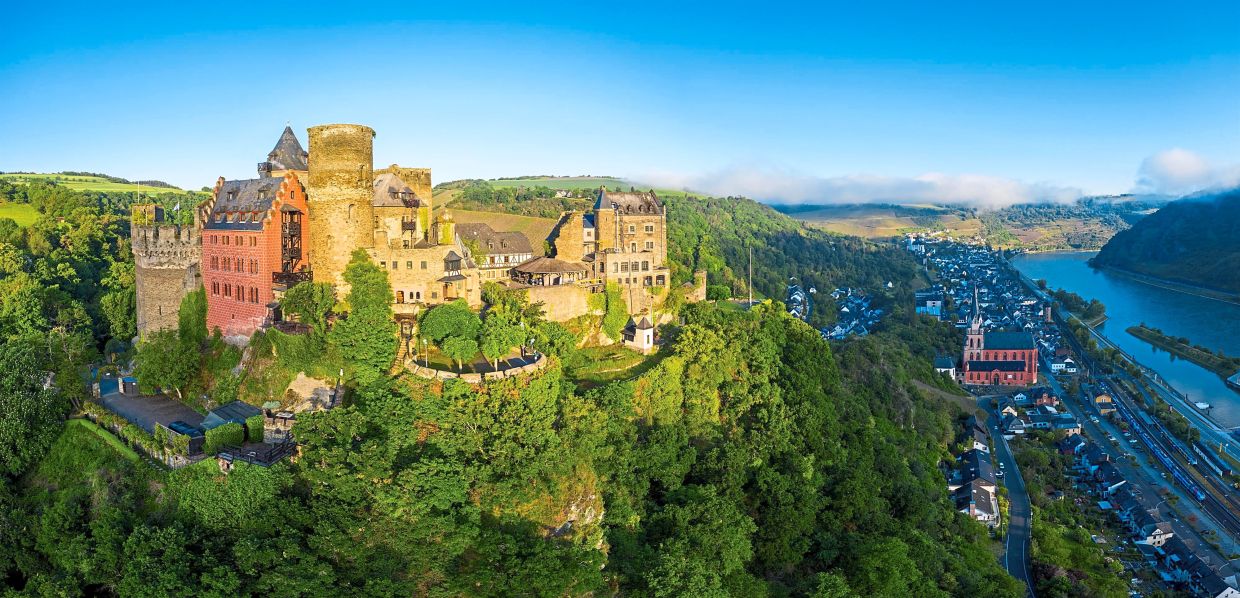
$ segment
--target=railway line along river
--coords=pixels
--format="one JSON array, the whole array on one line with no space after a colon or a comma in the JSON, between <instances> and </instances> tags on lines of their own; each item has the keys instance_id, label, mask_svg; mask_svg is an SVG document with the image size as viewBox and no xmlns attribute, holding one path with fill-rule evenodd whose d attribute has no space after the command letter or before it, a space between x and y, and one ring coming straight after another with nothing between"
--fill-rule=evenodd
<instances>
[{"instance_id":1,"label":"railway line along river","mask_svg":"<svg viewBox=\"0 0 1240 598\"><path fill-rule=\"evenodd\" d=\"M1087 299L1097 299L1105 305L1108 319L1097 329L1143 364L1153 369L1194 402L1205 402L1212 406L1211 417L1226 427L1240 427L1240 394L1228 387L1220 376L1189 361L1176 357L1164 350L1158 349L1126 332L1128 327L1144 323L1173 336L1187 337L1191 342L1232 355L1240 355L1240 305L1145 283L1119 273L1091 268L1087 262L1096 252L1054 252L1021 255L1011 260L1013 265L1032 279L1045 279L1050 288L1070 290Z\"/></svg>"}]
</instances>

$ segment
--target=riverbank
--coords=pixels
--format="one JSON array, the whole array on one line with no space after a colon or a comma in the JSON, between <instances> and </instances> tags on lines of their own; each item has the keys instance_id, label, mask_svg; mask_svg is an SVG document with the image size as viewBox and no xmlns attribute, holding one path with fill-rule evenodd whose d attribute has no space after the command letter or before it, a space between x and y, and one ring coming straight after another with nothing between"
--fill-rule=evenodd
<instances>
[{"instance_id":1,"label":"riverbank","mask_svg":"<svg viewBox=\"0 0 1240 598\"><path fill-rule=\"evenodd\" d=\"M1126 328L1128 333L1156 347L1160 348L1209 370L1225 378L1232 376L1240 369L1240 358L1217 354L1203 347L1195 346L1183 338L1171 337L1160 330L1142 325Z\"/></svg>"},{"instance_id":2,"label":"riverbank","mask_svg":"<svg viewBox=\"0 0 1240 598\"><path fill-rule=\"evenodd\" d=\"M1211 288L1175 281L1150 276L1111 266L1097 266L1093 264L1091 259L1090 267L1119 275L1144 284L1208 299L1219 301L1235 305L1240 305L1240 296Z\"/></svg>"}]
</instances>

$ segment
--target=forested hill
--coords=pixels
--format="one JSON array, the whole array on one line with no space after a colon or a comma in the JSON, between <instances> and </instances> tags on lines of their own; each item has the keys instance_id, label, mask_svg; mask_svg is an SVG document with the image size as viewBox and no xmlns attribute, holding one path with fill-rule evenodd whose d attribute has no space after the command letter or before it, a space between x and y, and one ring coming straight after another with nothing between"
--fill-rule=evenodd
<instances>
[{"instance_id":1,"label":"forested hill","mask_svg":"<svg viewBox=\"0 0 1240 598\"><path fill-rule=\"evenodd\" d=\"M252 364L278 364L283 371L347 371L344 406L297 416L298 458L265 468L239 463L225 476L211 459L172 472L153 466L114 435L82 419L87 386L80 373L99 360L103 340L133 336L133 278L124 217L102 199L82 192L29 187L5 192L38 208L37 222L24 228L0 220L0 474L0 586L22 595L555 596L1021 596L1021 587L999 567L986 528L957 511L947 497L942 470L966 414L957 403L927 394L926 388L953 386L933 372L928 357L960 346L954 328L912 314L901 299L876 333L831 345L775 302L745 312L705 303L685 305L662 332L666 345L626 379L579 386L560 367L582 354L571 331L569 342L541 345L551 364L539 373L471 386L457 380L431 382L389 371L396 352L386 272L358 253L350 267L349 317L292 345L288 335L256 336L249 351ZM754 280L764 293L777 294L790 274L819 285L907 287L915 272L912 262L893 249L810 230L749 200L668 198L674 258L683 268L706 267L718 281L738 286L749 245L754 247ZM187 299L168 352L156 341L137 349L140 383L147 363L182 363L195 397L208 391L218 404L235 398L240 381L214 350L221 340L205 337L204 305ZM125 425L119 434L142 445L136 426Z\"/></svg>"},{"instance_id":2,"label":"forested hill","mask_svg":"<svg viewBox=\"0 0 1240 598\"><path fill-rule=\"evenodd\" d=\"M1186 198L1169 204L1153 214L1139 221L1131 228L1114 236L1093 259L1093 264L1234 293L1240 293L1240 230L1240 188L1200 198Z\"/></svg>"}]
</instances>

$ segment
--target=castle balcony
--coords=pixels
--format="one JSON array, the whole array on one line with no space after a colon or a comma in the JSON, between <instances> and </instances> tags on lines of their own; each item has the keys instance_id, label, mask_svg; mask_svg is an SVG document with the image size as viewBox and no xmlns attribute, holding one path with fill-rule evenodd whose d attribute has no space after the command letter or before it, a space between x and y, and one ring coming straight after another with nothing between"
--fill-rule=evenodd
<instances>
[{"instance_id":1,"label":"castle balcony","mask_svg":"<svg viewBox=\"0 0 1240 598\"><path fill-rule=\"evenodd\" d=\"M401 225L402 231L417 231L417 223L415 220L407 219L402 219Z\"/></svg>"},{"instance_id":2,"label":"castle balcony","mask_svg":"<svg viewBox=\"0 0 1240 598\"><path fill-rule=\"evenodd\" d=\"M283 285L287 287L291 287L301 282L310 281L312 278L312 273L308 271L294 272L285 272L277 271L272 273L272 280L274 284Z\"/></svg>"}]
</instances>

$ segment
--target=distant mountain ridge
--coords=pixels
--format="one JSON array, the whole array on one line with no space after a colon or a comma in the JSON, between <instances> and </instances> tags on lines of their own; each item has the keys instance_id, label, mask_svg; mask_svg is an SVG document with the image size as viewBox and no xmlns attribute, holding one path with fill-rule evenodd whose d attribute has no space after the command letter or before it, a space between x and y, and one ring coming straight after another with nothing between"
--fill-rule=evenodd
<instances>
[{"instance_id":1,"label":"distant mountain ridge","mask_svg":"<svg viewBox=\"0 0 1240 598\"><path fill-rule=\"evenodd\" d=\"M1209 195L1200 195L1171 202L1156 212L1134 223L1132 227L1115 235L1090 262L1096 266L1113 268L1138 274L1233 293L1240 293L1240 188Z\"/></svg>"}]
</instances>

